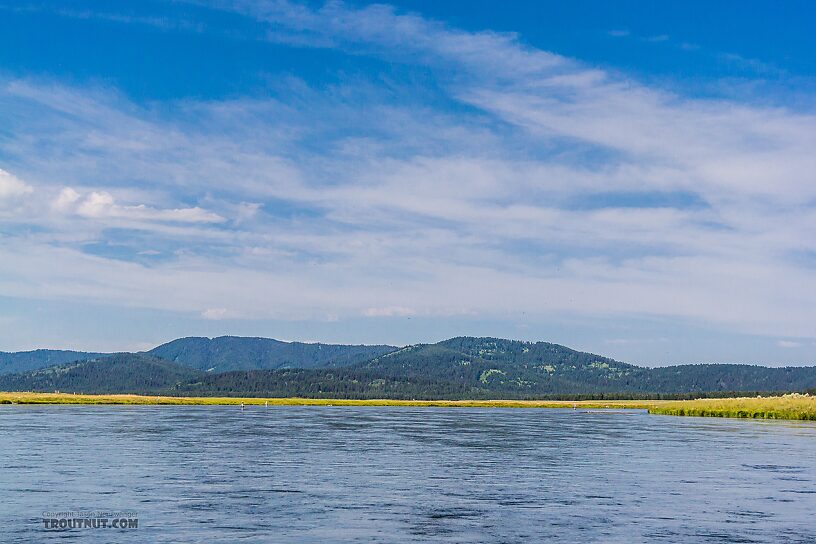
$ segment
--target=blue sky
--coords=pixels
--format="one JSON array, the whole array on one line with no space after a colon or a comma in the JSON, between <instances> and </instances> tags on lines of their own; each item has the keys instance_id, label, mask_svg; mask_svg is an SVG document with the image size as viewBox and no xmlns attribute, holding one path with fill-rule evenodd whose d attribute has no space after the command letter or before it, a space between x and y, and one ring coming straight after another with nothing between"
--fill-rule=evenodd
<instances>
[{"instance_id":1,"label":"blue sky","mask_svg":"<svg viewBox=\"0 0 816 544\"><path fill-rule=\"evenodd\" d=\"M104 350L142 349L183 335L259 335L291 340L406 344L466 334L552 341L646 365L701 361L811 364L816 346L816 84L816 10L810 2L515 2L312 3L223 1L219 2L26 2L0 3L0 350L52 347Z\"/></svg>"}]
</instances>

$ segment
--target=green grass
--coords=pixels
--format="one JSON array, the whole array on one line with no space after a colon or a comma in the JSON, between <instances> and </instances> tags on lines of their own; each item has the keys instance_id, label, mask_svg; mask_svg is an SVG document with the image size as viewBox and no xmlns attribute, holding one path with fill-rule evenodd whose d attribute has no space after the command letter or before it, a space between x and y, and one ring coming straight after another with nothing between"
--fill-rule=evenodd
<instances>
[{"instance_id":1,"label":"green grass","mask_svg":"<svg viewBox=\"0 0 816 544\"><path fill-rule=\"evenodd\" d=\"M816 420L816 396L794 394L772 397L728 398L704 399L677 401L653 400L643 401L627 400L575 401L464 400L458 401L436 400L371 400L233 397L186 397L123 395L80 395L57 393L0 392L0 404L90 404L125 405L262 405L279 406L283 405L338 406L405 406L428 407L485 407L508 408L566 408L597 409L602 408L625 409L646 409L652 414L683 416L696 416L768 419Z\"/></svg>"},{"instance_id":2,"label":"green grass","mask_svg":"<svg viewBox=\"0 0 816 544\"><path fill-rule=\"evenodd\" d=\"M758 397L707 399L700 399L684 401L669 401L649 408L649 413L667 415L765 419L810 420L816 420L816 396L796 394L790 394L776 397Z\"/></svg>"}]
</instances>

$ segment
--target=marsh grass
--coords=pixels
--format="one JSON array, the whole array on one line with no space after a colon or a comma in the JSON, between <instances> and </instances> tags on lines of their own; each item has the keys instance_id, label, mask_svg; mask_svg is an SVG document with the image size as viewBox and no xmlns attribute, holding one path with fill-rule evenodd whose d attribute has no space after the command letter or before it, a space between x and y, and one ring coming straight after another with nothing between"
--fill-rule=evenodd
<instances>
[{"instance_id":1,"label":"marsh grass","mask_svg":"<svg viewBox=\"0 0 816 544\"><path fill-rule=\"evenodd\" d=\"M816 396L797 394L789 394L775 397L757 397L706 399L701 399L682 401L670 401L658 404L649 408L649 413L668 415L739 418L766 419L808 420L816 420Z\"/></svg>"},{"instance_id":2,"label":"marsh grass","mask_svg":"<svg viewBox=\"0 0 816 544\"><path fill-rule=\"evenodd\" d=\"M74 404L125 405L217 405L276 406L290 405L311 406L399 406L432 407L537 408L620 409L647 409L651 414L741 418L816 420L816 396L793 394L771 397L715 398L677 401L661 400L542 401L510 400L393 400L381 399L373 400L231 397L187 397L124 395L80 395L59 393L0 392L0 404Z\"/></svg>"}]
</instances>

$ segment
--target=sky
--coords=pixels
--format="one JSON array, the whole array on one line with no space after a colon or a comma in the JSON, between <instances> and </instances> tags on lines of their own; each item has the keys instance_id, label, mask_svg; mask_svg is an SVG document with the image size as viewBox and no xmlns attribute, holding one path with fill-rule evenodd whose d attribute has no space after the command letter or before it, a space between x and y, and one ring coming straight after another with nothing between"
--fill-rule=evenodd
<instances>
[{"instance_id":1,"label":"sky","mask_svg":"<svg viewBox=\"0 0 816 544\"><path fill-rule=\"evenodd\" d=\"M0 2L0 351L57 348L109 351L146 349L178 337L234 334L313 342L407 344L470 335L549 341L647 366L714 361L776 365L816 364L816 24L813 2L487 1L321 2L268 1Z\"/></svg>"}]
</instances>

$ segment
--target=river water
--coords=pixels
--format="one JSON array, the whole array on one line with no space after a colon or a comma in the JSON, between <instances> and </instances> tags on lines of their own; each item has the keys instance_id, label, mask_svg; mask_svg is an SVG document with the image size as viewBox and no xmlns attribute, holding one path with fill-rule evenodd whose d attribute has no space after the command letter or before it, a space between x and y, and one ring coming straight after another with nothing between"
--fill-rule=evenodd
<instances>
[{"instance_id":1,"label":"river water","mask_svg":"<svg viewBox=\"0 0 816 544\"><path fill-rule=\"evenodd\" d=\"M641 411L612 412L571 410L372 407L262 407L42 406L0 406L0 542L508 542L816 542L816 424L804 423L651 416ZM139 525L128 529L93 527L64 530L46 528L47 520L73 516L123 512L134 517Z\"/></svg>"}]
</instances>

